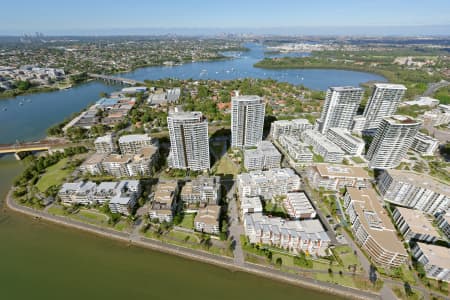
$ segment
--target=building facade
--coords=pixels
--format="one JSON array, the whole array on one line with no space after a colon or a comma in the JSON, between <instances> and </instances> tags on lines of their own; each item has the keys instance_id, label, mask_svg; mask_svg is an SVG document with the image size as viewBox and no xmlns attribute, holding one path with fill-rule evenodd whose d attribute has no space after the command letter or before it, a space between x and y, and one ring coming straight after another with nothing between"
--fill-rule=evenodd
<instances>
[{"instance_id":1,"label":"building facade","mask_svg":"<svg viewBox=\"0 0 450 300\"><path fill-rule=\"evenodd\" d=\"M141 149L147 147L151 147L155 144L155 140L153 139L149 136L145 134L134 134L130 135L125 135L120 137L118 141L120 150L122 154L135 154L139 153Z\"/></svg>"},{"instance_id":2,"label":"building facade","mask_svg":"<svg viewBox=\"0 0 450 300\"><path fill-rule=\"evenodd\" d=\"M292 193L287 193L286 197L283 201L283 205L289 215L291 219L312 219L316 217L316 212L309 199L304 192L290 192Z\"/></svg>"},{"instance_id":3,"label":"building facade","mask_svg":"<svg viewBox=\"0 0 450 300\"><path fill-rule=\"evenodd\" d=\"M271 142L267 141L261 141L258 145L256 149L244 149L244 165L247 171L256 170L265 170L273 168L279 168L281 161L281 154L277 149Z\"/></svg>"},{"instance_id":4,"label":"building facade","mask_svg":"<svg viewBox=\"0 0 450 300\"><path fill-rule=\"evenodd\" d=\"M350 155L359 156L363 154L365 147L365 143L361 138L353 136L347 129L337 128L331 128L327 131L326 136L327 138L336 145Z\"/></svg>"},{"instance_id":5,"label":"building facade","mask_svg":"<svg viewBox=\"0 0 450 300\"><path fill-rule=\"evenodd\" d=\"M415 137L421 125L421 123L407 116L395 115L382 119L367 153L367 157L369 161L369 168L386 169L394 168L398 166L412 144Z\"/></svg>"},{"instance_id":6,"label":"building facade","mask_svg":"<svg viewBox=\"0 0 450 300\"><path fill-rule=\"evenodd\" d=\"M396 207L392 215L395 224L400 232L404 237L408 241L412 240L430 243L434 243L435 241L439 240L440 236L439 234L432 224L432 221L421 211L400 207Z\"/></svg>"},{"instance_id":7,"label":"building facade","mask_svg":"<svg viewBox=\"0 0 450 300\"><path fill-rule=\"evenodd\" d=\"M271 136L273 140L277 140L281 135L294 136L299 136L302 131L309 129L313 129L314 125L310 123L307 119L295 119L291 120L281 120L272 122L271 127Z\"/></svg>"},{"instance_id":8,"label":"building facade","mask_svg":"<svg viewBox=\"0 0 450 300\"><path fill-rule=\"evenodd\" d=\"M220 215L221 207L218 205L207 205L206 207L200 208L197 214L194 219L194 227L196 231L217 235L220 233Z\"/></svg>"},{"instance_id":9,"label":"building facade","mask_svg":"<svg viewBox=\"0 0 450 300\"><path fill-rule=\"evenodd\" d=\"M265 104L262 98L258 96L237 96L232 98L231 121L231 131L232 139L231 146L239 148L254 147L258 145L262 140L265 111Z\"/></svg>"},{"instance_id":10,"label":"building facade","mask_svg":"<svg viewBox=\"0 0 450 300\"><path fill-rule=\"evenodd\" d=\"M184 205L190 209L197 207L201 207L209 204L214 205L218 205L221 197L221 191L220 176L205 177L207 176L199 176L199 177L185 183L180 193L180 199L184 204Z\"/></svg>"},{"instance_id":11,"label":"building facade","mask_svg":"<svg viewBox=\"0 0 450 300\"><path fill-rule=\"evenodd\" d=\"M301 137L304 142L312 146L314 152L322 157L325 162L340 163L343 161L345 153L342 149L332 142L324 135L314 130L307 130L301 133Z\"/></svg>"},{"instance_id":12,"label":"building facade","mask_svg":"<svg viewBox=\"0 0 450 300\"><path fill-rule=\"evenodd\" d=\"M158 182L153 198L149 212L150 219L156 219L160 222L172 222L174 213L177 205L178 187L178 182L175 180L169 180L171 181Z\"/></svg>"},{"instance_id":13,"label":"building facade","mask_svg":"<svg viewBox=\"0 0 450 300\"><path fill-rule=\"evenodd\" d=\"M99 137L94 141L94 145L97 153L101 153L106 154L115 152L117 147L114 143L113 138L114 137L110 134L107 135Z\"/></svg>"},{"instance_id":14,"label":"building facade","mask_svg":"<svg viewBox=\"0 0 450 300\"><path fill-rule=\"evenodd\" d=\"M450 212L446 212L448 213L441 213L437 218L437 225L446 236L449 240L450 238Z\"/></svg>"},{"instance_id":15,"label":"building facade","mask_svg":"<svg viewBox=\"0 0 450 300\"><path fill-rule=\"evenodd\" d=\"M316 164L307 169L307 176L309 184L316 189L322 188L326 190L338 191L343 188L348 187L364 188L370 185L371 178L365 168L340 165L322 164Z\"/></svg>"},{"instance_id":16,"label":"building facade","mask_svg":"<svg viewBox=\"0 0 450 300\"><path fill-rule=\"evenodd\" d=\"M450 252L448 248L440 246L430 245L423 243L416 243L412 249L412 253L416 260L421 263L424 267L427 277L437 280L445 281L446 282L450 282Z\"/></svg>"},{"instance_id":17,"label":"building facade","mask_svg":"<svg viewBox=\"0 0 450 300\"><path fill-rule=\"evenodd\" d=\"M278 142L284 150L288 155L290 159L299 164L305 164L313 162L313 154L306 143L301 142L297 137L286 135L279 135Z\"/></svg>"},{"instance_id":18,"label":"building facade","mask_svg":"<svg viewBox=\"0 0 450 300\"><path fill-rule=\"evenodd\" d=\"M439 140L432 137L424 134L420 132L418 132L414 138L411 147L412 150L424 156L432 156L438 148L439 146Z\"/></svg>"}]
</instances>

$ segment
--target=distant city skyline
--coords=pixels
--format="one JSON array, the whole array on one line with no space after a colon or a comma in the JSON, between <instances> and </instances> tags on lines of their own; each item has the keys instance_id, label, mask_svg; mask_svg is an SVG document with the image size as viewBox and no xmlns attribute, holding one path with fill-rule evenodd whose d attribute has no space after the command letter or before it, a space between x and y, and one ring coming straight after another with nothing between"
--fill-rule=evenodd
<instances>
[{"instance_id":1,"label":"distant city skyline","mask_svg":"<svg viewBox=\"0 0 450 300\"><path fill-rule=\"evenodd\" d=\"M420 1L416 0L408 1L404 0L396 1L379 0L370 2L366 1L348 0L336 2L329 0L307 2L301 1L291 1L255 0L243 1L231 0L218 2L202 0L184 1L177 0L159 1L144 1L136 0L113 3L104 0L90 1L82 0L63 4L54 0L43 0L26 4L10 1L3 4L0 22L0 35L14 35L29 34L38 31L48 35L70 35L165 34L169 33L188 34L248 33L263 34L315 34L402 35L448 35L450 31L450 2L443 0Z\"/></svg>"}]
</instances>

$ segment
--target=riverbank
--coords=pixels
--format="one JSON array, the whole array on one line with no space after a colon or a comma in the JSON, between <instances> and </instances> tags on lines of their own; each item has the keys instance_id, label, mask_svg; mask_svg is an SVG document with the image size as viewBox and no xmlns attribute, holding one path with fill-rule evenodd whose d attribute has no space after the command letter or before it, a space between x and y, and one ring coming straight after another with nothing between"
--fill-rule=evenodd
<instances>
[{"instance_id":1,"label":"riverbank","mask_svg":"<svg viewBox=\"0 0 450 300\"><path fill-rule=\"evenodd\" d=\"M267 278L318 291L337 295L352 299L379 299L379 295L342 286L338 286L324 282L320 282L309 278L288 274L275 269L245 262L243 266L234 264L233 259L208 253L202 251L166 244L160 241L96 226L87 224L62 217L54 216L42 211L38 211L31 208L22 206L16 203L13 198L11 189L8 193L5 203L8 208L16 212L61 225L92 233L96 235L113 239L133 245L194 260L210 264L228 269L232 271L240 271Z\"/></svg>"}]
</instances>

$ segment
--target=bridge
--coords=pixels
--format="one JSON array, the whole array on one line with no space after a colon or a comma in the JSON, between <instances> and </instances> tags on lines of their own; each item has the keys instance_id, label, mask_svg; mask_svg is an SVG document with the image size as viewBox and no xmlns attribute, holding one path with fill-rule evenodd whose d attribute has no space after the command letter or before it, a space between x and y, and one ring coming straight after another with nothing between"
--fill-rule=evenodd
<instances>
[{"instance_id":1,"label":"bridge","mask_svg":"<svg viewBox=\"0 0 450 300\"><path fill-rule=\"evenodd\" d=\"M91 73L87 75L92 78L105 81L109 83L124 84L125 84L133 86L140 85L145 85L145 83L141 81L136 80L127 78L124 78L106 75L98 74L93 74Z\"/></svg>"},{"instance_id":2,"label":"bridge","mask_svg":"<svg viewBox=\"0 0 450 300\"><path fill-rule=\"evenodd\" d=\"M14 154L19 161L21 158L20 153L28 152L47 151L53 148L61 148L66 147L70 144L66 140L60 139L54 140L44 140L32 142L27 142L23 143L17 142L13 144L0 144L0 155L5 154Z\"/></svg>"}]
</instances>

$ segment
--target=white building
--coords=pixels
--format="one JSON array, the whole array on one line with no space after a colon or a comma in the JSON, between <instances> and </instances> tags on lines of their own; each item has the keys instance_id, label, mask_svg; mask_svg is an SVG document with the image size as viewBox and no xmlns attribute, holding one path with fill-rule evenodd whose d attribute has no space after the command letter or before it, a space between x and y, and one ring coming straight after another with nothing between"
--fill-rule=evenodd
<instances>
[{"instance_id":1,"label":"white building","mask_svg":"<svg viewBox=\"0 0 450 300\"><path fill-rule=\"evenodd\" d=\"M288 155L294 162L299 164L310 163L313 161L313 154L306 143L301 142L297 137L285 135L280 135L278 139L279 143L287 153Z\"/></svg>"},{"instance_id":2,"label":"white building","mask_svg":"<svg viewBox=\"0 0 450 300\"><path fill-rule=\"evenodd\" d=\"M171 180L169 181L159 182L156 187L151 205L149 212L149 216L151 220L157 219L160 222L172 222L174 213L177 205L176 200L178 193L178 182L175 180Z\"/></svg>"},{"instance_id":3,"label":"white building","mask_svg":"<svg viewBox=\"0 0 450 300\"><path fill-rule=\"evenodd\" d=\"M394 114L406 90L405 86L398 84L377 83L379 84L375 84L374 90L365 108L363 115L366 119L365 129L376 129L380 124L383 118L388 117Z\"/></svg>"},{"instance_id":4,"label":"white building","mask_svg":"<svg viewBox=\"0 0 450 300\"><path fill-rule=\"evenodd\" d=\"M81 182L69 183L64 183L58 192L58 196L63 204L69 205L78 204L87 205L92 204L94 200L93 197L96 187L96 183L89 181L83 182L82 180Z\"/></svg>"},{"instance_id":5,"label":"white building","mask_svg":"<svg viewBox=\"0 0 450 300\"><path fill-rule=\"evenodd\" d=\"M406 263L408 259L408 255L401 241L397 238L396 231L381 203L377 196L376 192L372 188L368 189L360 189L348 187L344 199L344 207L348 216L352 231L356 241L375 263L387 267L398 267Z\"/></svg>"},{"instance_id":6,"label":"white building","mask_svg":"<svg viewBox=\"0 0 450 300\"><path fill-rule=\"evenodd\" d=\"M412 249L413 255L424 267L427 277L437 280L441 280L446 282L450 282L450 252L449 248L421 243L417 243Z\"/></svg>"},{"instance_id":7,"label":"white building","mask_svg":"<svg viewBox=\"0 0 450 300\"><path fill-rule=\"evenodd\" d=\"M448 210L450 197L450 188L448 184L439 182L432 177L425 174L420 174L410 171L397 170L394 169L390 170L385 170L377 179L378 189L385 200L396 205L417 209L425 212L429 214L434 215Z\"/></svg>"},{"instance_id":8,"label":"white building","mask_svg":"<svg viewBox=\"0 0 450 300\"><path fill-rule=\"evenodd\" d=\"M102 163L104 159L106 156L106 154L94 153L89 157L81 164L79 168L81 172L85 174L87 173L93 175L98 175L102 174L103 170Z\"/></svg>"},{"instance_id":9,"label":"white building","mask_svg":"<svg viewBox=\"0 0 450 300\"><path fill-rule=\"evenodd\" d=\"M107 134L109 135L102 136L97 138L94 142L94 143L96 150L97 153L104 153L106 154L111 153L116 151L116 145L114 144L113 137L111 134Z\"/></svg>"},{"instance_id":10,"label":"white building","mask_svg":"<svg viewBox=\"0 0 450 300\"><path fill-rule=\"evenodd\" d=\"M299 136L302 131L309 129L313 129L314 125L310 123L307 119L294 119L292 120L281 120L272 122L271 127L271 135L273 140L277 140L280 135Z\"/></svg>"},{"instance_id":11,"label":"white building","mask_svg":"<svg viewBox=\"0 0 450 300\"><path fill-rule=\"evenodd\" d=\"M244 164L245 168L249 171L254 170L265 170L273 168L279 168L281 161L281 154L277 149L271 142L267 141L261 141L258 145L256 149L244 149Z\"/></svg>"},{"instance_id":12,"label":"white building","mask_svg":"<svg viewBox=\"0 0 450 300\"><path fill-rule=\"evenodd\" d=\"M393 220L401 234L403 235L406 241L414 240L423 242L432 243L440 239L440 235L433 225L430 217L427 217L425 213L421 211L400 207L396 207L392 215Z\"/></svg>"},{"instance_id":13,"label":"white building","mask_svg":"<svg viewBox=\"0 0 450 300\"><path fill-rule=\"evenodd\" d=\"M133 209L137 202L137 199L140 193L140 185L139 181L135 180L131 180L127 181L121 181L117 184L115 195L111 197L110 201L109 201L108 205L112 213L119 213L125 215L130 215L131 210Z\"/></svg>"},{"instance_id":14,"label":"white building","mask_svg":"<svg viewBox=\"0 0 450 300\"><path fill-rule=\"evenodd\" d=\"M446 237L450 239L450 212L446 212L448 213L441 213L437 218L437 225L442 231L446 236Z\"/></svg>"},{"instance_id":15,"label":"white building","mask_svg":"<svg viewBox=\"0 0 450 300\"><path fill-rule=\"evenodd\" d=\"M323 157L324 161L326 162L341 163L343 160L345 154L344 151L335 144L329 140L326 136L316 131L312 130L307 130L301 133L301 137L304 142L312 146L315 153Z\"/></svg>"},{"instance_id":16,"label":"white building","mask_svg":"<svg viewBox=\"0 0 450 300\"><path fill-rule=\"evenodd\" d=\"M317 122L319 131L324 134L326 133L329 128L335 127L344 128L350 130L352 129L353 118L354 118L363 96L364 91L360 88L345 86L347 87L330 87L327 91L325 101L320 118Z\"/></svg>"},{"instance_id":17,"label":"white building","mask_svg":"<svg viewBox=\"0 0 450 300\"><path fill-rule=\"evenodd\" d=\"M364 116L360 115L356 115L353 119L352 129L352 133L357 135L361 136L363 131L365 127L366 122L366 118Z\"/></svg>"},{"instance_id":18,"label":"white building","mask_svg":"<svg viewBox=\"0 0 450 300\"><path fill-rule=\"evenodd\" d=\"M339 128L331 128L327 131L326 136L328 139L350 155L359 156L363 154L365 147L364 141L360 138L353 136L347 129Z\"/></svg>"},{"instance_id":19,"label":"white building","mask_svg":"<svg viewBox=\"0 0 450 300\"><path fill-rule=\"evenodd\" d=\"M208 123L201 112L185 112L176 110L169 112L167 120L171 146L168 161L170 168L198 171L201 170L206 170L210 168L209 142L208 131Z\"/></svg>"},{"instance_id":20,"label":"white building","mask_svg":"<svg viewBox=\"0 0 450 300\"><path fill-rule=\"evenodd\" d=\"M420 132L418 132L414 138L411 147L411 149L420 154L424 156L432 156L438 148L439 146L439 140L427 135Z\"/></svg>"},{"instance_id":21,"label":"white building","mask_svg":"<svg viewBox=\"0 0 450 300\"><path fill-rule=\"evenodd\" d=\"M255 197L245 197L245 196L240 198L240 202L241 214L242 218L244 218L245 214L256 213L262 213L263 209L261 201L259 196Z\"/></svg>"},{"instance_id":22,"label":"white building","mask_svg":"<svg viewBox=\"0 0 450 300\"><path fill-rule=\"evenodd\" d=\"M232 97L231 128L232 139L231 146L240 148L253 147L258 145L262 140L265 111L265 103L261 97L252 95L254 96L240 96Z\"/></svg>"},{"instance_id":23,"label":"white building","mask_svg":"<svg viewBox=\"0 0 450 300\"><path fill-rule=\"evenodd\" d=\"M367 153L370 168L385 169L394 168L398 166L412 144L414 138L418 131L421 124L420 122L407 116L394 115L389 117L383 118L377 130L374 138Z\"/></svg>"},{"instance_id":24,"label":"white building","mask_svg":"<svg viewBox=\"0 0 450 300\"><path fill-rule=\"evenodd\" d=\"M124 135L119 138L119 147L122 154L136 154L143 148L153 146L155 142L151 137L145 134L133 134L131 135Z\"/></svg>"},{"instance_id":25,"label":"white building","mask_svg":"<svg viewBox=\"0 0 450 300\"><path fill-rule=\"evenodd\" d=\"M251 243L262 244L282 248L294 253L304 252L310 255L324 256L330 243L330 239L321 224L318 220L300 220L289 221L276 217L268 217L258 213L244 215L244 225L245 233Z\"/></svg>"},{"instance_id":26,"label":"white building","mask_svg":"<svg viewBox=\"0 0 450 300\"><path fill-rule=\"evenodd\" d=\"M292 193L287 193L286 197L283 201L283 205L289 215L291 219L312 219L316 217L316 212L310 201L304 192L290 192Z\"/></svg>"},{"instance_id":27,"label":"white building","mask_svg":"<svg viewBox=\"0 0 450 300\"><path fill-rule=\"evenodd\" d=\"M237 182L238 190L241 197L255 197L260 196L264 199L272 199L274 196L285 195L289 192L300 190L301 178L291 169L285 168L283 169L273 169L266 171L252 171L248 173L243 173L238 175Z\"/></svg>"},{"instance_id":28,"label":"white building","mask_svg":"<svg viewBox=\"0 0 450 300\"><path fill-rule=\"evenodd\" d=\"M400 104L401 105L414 106L412 105L423 106L427 106L434 107L438 105L439 105L439 101L440 100L429 97L420 97L416 100L410 101L406 101Z\"/></svg>"},{"instance_id":29,"label":"white building","mask_svg":"<svg viewBox=\"0 0 450 300\"><path fill-rule=\"evenodd\" d=\"M204 206L208 204L218 205L221 197L221 191L220 176L205 177L207 176L199 176L199 177L185 183L180 193L180 199L187 207L192 208L196 206Z\"/></svg>"},{"instance_id":30,"label":"white building","mask_svg":"<svg viewBox=\"0 0 450 300\"><path fill-rule=\"evenodd\" d=\"M321 164L316 164L307 169L307 176L309 184L316 189L322 188L328 190L337 191L345 187L350 187L363 188L369 185L371 178L365 168L341 165Z\"/></svg>"}]
</instances>

